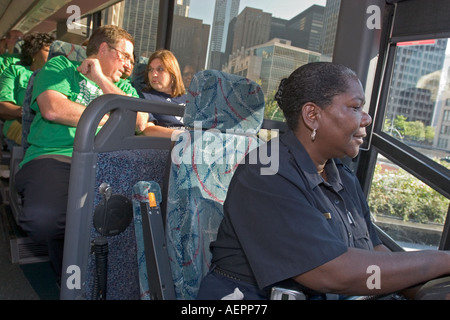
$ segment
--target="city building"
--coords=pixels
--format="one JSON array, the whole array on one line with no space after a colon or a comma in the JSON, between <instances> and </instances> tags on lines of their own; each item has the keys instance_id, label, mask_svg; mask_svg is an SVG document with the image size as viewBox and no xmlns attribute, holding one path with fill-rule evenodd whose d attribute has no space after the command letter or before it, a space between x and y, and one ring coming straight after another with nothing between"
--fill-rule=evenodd
<instances>
[{"instance_id":1,"label":"city building","mask_svg":"<svg viewBox=\"0 0 450 320\"><path fill-rule=\"evenodd\" d=\"M208 69L220 69L226 58L225 55L226 45L230 21L238 15L240 0L216 0L213 20L211 34L210 48L208 60Z\"/></svg>"},{"instance_id":2,"label":"city building","mask_svg":"<svg viewBox=\"0 0 450 320\"><path fill-rule=\"evenodd\" d=\"M290 75L292 71L307 63L319 61L321 54L317 52L312 51L292 46L291 41L289 40L275 38L263 44L234 52L229 58L228 62L224 66L222 70L229 73L236 74L246 77L261 84L261 86L266 97L274 94L278 88L280 80Z\"/></svg>"},{"instance_id":3,"label":"city building","mask_svg":"<svg viewBox=\"0 0 450 320\"><path fill-rule=\"evenodd\" d=\"M321 42L321 46L322 60L327 61L332 61L335 40L338 21L341 0L327 0L324 12L323 25L323 29Z\"/></svg>"},{"instance_id":4,"label":"city building","mask_svg":"<svg viewBox=\"0 0 450 320\"><path fill-rule=\"evenodd\" d=\"M390 86L389 103L385 117L393 122L397 116L405 116L407 121L422 121L426 126L437 125L432 123L433 118L435 111L441 71L444 63L447 44L447 39L439 39L437 40L429 40L422 44L400 43L398 45L395 62L396 63Z\"/></svg>"},{"instance_id":5,"label":"city building","mask_svg":"<svg viewBox=\"0 0 450 320\"><path fill-rule=\"evenodd\" d=\"M190 2L190 0L176 0L174 11L174 15L177 16L189 17Z\"/></svg>"},{"instance_id":6,"label":"city building","mask_svg":"<svg viewBox=\"0 0 450 320\"><path fill-rule=\"evenodd\" d=\"M292 43L292 45L298 47L317 52L321 52L321 44L324 22L324 13L325 7L318 5L313 5L296 16L289 20L282 19L273 17L271 26L270 39L275 38L289 39Z\"/></svg>"},{"instance_id":7,"label":"city building","mask_svg":"<svg viewBox=\"0 0 450 320\"><path fill-rule=\"evenodd\" d=\"M201 70L205 68L208 44L210 29L210 25L203 24L202 20L181 16L174 15L174 20L171 39L171 50L177 58L182 72L185 66L190 65L196 71Z\"/></svg>"},{"instance_id":8,"label":"city building","mask_svg":"<svg viewBox=\"0 0 450 320\"><path fill-rule=\"evenodd\" d=\"M124 3L122 24L120 26L134 36L135 41L135 45L134 47L136 56L140 56L149 57L156 49L157 30L158 24L159 2L158 0L127 0L122 3Z\"/></svg>"}]
</instances>

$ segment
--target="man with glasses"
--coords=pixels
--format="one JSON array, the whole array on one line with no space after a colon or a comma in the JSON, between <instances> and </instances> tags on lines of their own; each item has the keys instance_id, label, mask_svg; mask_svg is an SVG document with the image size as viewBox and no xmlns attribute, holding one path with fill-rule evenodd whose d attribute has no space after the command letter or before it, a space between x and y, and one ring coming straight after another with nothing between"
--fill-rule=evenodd
<instances>
[{"instance_id":1,"label":"man with glasses","mask_svg":"<svg viewBox=\"0 0 450 320\"><path fill-rule=\"evenodd\" d=\"M138 98L138 94L128 81L121 79L126 67L130 67L133 60L134 38L124 30L115 26L103 26L93 32L86 49L87 58L81 62L73 62L62 56L53 57L36 76L33 89L31 109L36 112L28 137L29 146L16 177L17 188L23 195L23 213L20 218L20 225L31 238L47 245L52 264L59 279L61 274L63 251L63 246L71 160L76 127L86 106L97 97L104 94L115 94L132 96ZM138 113L136 127L137 131L143 131L147 123L148 113ZM109 118L105 115L98 126L102 126Z\"/></svg>"}]
</instances>

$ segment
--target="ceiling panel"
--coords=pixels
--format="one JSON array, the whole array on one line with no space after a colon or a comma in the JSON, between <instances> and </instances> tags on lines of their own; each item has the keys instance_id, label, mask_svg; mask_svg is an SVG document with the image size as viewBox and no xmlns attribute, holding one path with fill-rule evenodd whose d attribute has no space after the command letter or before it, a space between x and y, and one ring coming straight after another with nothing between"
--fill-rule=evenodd
<instances>
[{"instance_id":1,"label":"ceiling panel","mask_svg":"<svg viewBox=\"0 0 450 320\"><path fill-rule=\"evenodd\" d=\"M121 0L37 0L33 1L27 0L0 0L0 36L5 35L7 31L14 28L19 30L25 33L30 32L50 32L55 31L58 21L66 21L74 13L71 11L67 12L68 5L76 5L80 10L82 16L101 10Z\"/></svg>"}]
</instances>

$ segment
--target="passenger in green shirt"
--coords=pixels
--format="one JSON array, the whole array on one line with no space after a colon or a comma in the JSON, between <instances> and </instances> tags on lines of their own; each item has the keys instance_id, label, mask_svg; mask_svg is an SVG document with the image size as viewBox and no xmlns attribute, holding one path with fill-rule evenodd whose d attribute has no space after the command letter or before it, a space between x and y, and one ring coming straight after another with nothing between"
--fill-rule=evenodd
<instances>
[{"instance_id":1,"label":"passenger in green shirt","mask_svg":"<svg viewBox=\"0 0 450 320\"><path fill-rule=\"evenodd\" d=\"M10 65L17 64L20 60L19 54L14 52L15 44L16 46L17 41L21 39L23 35L22 31L16 30L10 30L2 41L2 46L0 49L0 74Z\"/></svg>"},{"instance_id":2,"label":"passenger in green shirt","mask_svg":"<svg viewBox=\"0 0 450 320\"><path fill-rule=\"evenodd\" d=\"M11 65L13 65L19 62L20 62L20 58L19 54L16 53L14 54L5 53L0 55L0 74L1 74Z\"/></svg>"},{"instance_id":3,"label":"passenger in green shirt","mask_svg":"<svg viewBox=\"0 0 450 320\"><path fill-rule=\"evenodd\" d=\"M22 106L24 99L28 82L33 72L43 67L47 60L50 46L54 39L53 37L45 33L25 35L20 56L21 58L20 63L9 66L0 76L0 118L4 120L3 131L3 135L6 137L10 150L14 144L21 145L22 128L21 124L22 114Z\"/></svg>"},{"instance_id":4,"label":"passenger in green shirt","mask_svg":"<svg viewBox=\"0 0 450 320\"><path fill-rule=\"evenodd\" d=\"M121 79L125 66L129 66L133 58L134 39L127 31L115 26L103 26L96 29L89 40L86 50L86 59L81 63L73 62L62 56L54 57L43 67L34 80L31 108L37 113L31 125L28 141L30 145L27 150L20 169L16 175L17 190L23 194L23 211L19 219L20 226L33 240L46 244L50 258L59 279L62 271L63 247L71 161L75 133L78 122L87 105L98 96L105 94L117 94L138 97L137 92L127 80ZM143 131L147 125L148 113L138 113L136 127L137 131ZM109 118L106 114L98 125L102 126Z\"/></svg>"}]
</instances>

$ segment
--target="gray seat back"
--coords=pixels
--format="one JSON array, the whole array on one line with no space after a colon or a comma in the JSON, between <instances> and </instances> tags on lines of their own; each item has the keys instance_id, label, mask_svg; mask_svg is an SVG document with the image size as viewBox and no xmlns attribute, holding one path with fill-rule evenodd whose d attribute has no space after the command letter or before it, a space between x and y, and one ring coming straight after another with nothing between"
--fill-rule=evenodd
<instances>
[{"instance_id":1,"label":"gray seat back","mask_svg":"<svg viewBox=\"0 0 450 320\"><path fill-rule=\"evenodd\" d=\"M81 118L76 132L71 169L66 226L61 293L61 299L95 299L92 294L95 283L95 262L91 253L91 243L101 235L95 227L93 222L94 214L103 197L98 189L104 183L110 184L113 194L119 194L131 200L134 185L141 180L162 181L171 143L170 139L139 136L135 135L136 111L182 115L183 108L174 104L162 103L115 95L104 95L94 100L86 109ZM135 235L133 221L121 234L106 237L108 244L108 265L106 298L119 300L139 299L139 290ZM98 124L105 113L110 113L109 120L96 135ZM110 208L113 214L115 208Z\"/></svg>"}]
</instances>

